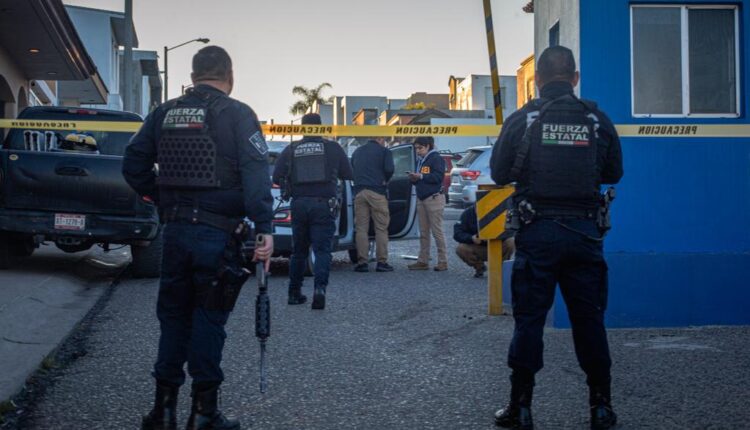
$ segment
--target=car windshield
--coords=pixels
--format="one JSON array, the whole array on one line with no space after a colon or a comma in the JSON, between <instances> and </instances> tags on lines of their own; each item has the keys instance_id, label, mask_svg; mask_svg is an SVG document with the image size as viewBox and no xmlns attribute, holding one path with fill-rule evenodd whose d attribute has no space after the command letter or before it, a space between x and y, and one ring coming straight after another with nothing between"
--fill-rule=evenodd
<instances>
[{"instance_id":1,"label":"car windshield","mask_svg":"<svg viewBox=\"0 0 750 430\"><path fill-rule=\"evenodd\" d=\"M462 159L457 162L455 166L462 167L467 167L471 165L485 150L479 149L472 149L467 152Z\"/></svg>"}]
</instances>

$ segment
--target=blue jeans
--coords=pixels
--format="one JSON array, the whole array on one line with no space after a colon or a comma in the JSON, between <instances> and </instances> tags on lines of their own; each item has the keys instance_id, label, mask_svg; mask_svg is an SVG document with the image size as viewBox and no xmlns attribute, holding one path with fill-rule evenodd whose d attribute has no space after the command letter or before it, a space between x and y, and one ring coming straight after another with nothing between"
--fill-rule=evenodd
<instances>
[{"instance_id":1,"label":"blue jeans","mask_svg":"<svg viewBox=\"0 0 750 430\"><path fill-rule=\"evenodd\" d=\"M154 368L153 375L156 379L174 385L182 385L185 380L184 363L188 363L188 371L194 383L220 384L224 378L220 365L226 334L224 328L230 312L204 309L196 298L197 291L207 291L216 277L223 252L229 239L229 233L210 226L177 221L168 223L163 229L164 243L160 286L157 305L157 313L161 330L158 356Z\"/></svg>"},{"instance_id":2,"label":"blue jeans","mask_svg":"<svg viewBox=\"0 0 750 430\"><path fill-rule=\"evenodd\" d=\"M298 289L302 287L310 246L315 254L314 273L314 287L325 289L328 284L330 268L332 258L333 238L335 231L335 221L326 198L308 197L293 198L291 205L292 216L293 250L290 265L290 275L289 290Z\"/></svg>"},{"instance_id":3,"label":"blue jeans","mask_svg":"<svg viewBox=\"0 0 750 430\"><path fill-rule=\"evenodd\" d=\"M515 237L516 253L511 282L513 315L515 322L514 332L508 355L508 366L516 370L535 373L543 368L543 332L546 316L554 300L555 288L558 282L569 313L576 355L580 365L587 375L589 384L594 385L609 382L611 362L604 323L604 314L607 304L607 266L603 256L603 243L586 237L581 233L597 238L601 236L594 221L581 219L556 221L567 225L568 229L551 220L541 219L523 227Z\"/></svg>"}]
</instances>

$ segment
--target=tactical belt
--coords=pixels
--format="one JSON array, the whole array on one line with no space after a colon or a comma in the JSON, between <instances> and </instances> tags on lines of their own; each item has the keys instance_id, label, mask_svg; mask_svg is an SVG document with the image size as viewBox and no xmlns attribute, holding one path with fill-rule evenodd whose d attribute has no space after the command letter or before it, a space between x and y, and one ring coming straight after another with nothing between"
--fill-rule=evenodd
<instances>
[{"instance_id":1,"label":"tactical belt","mask_svg":"<svg viewBox=\"0 0 750 430\"><path fill-rule=\"evenodd\" d=\"M194 224L203 224L211 226L230 233L239 225L241 218L237 217L230 217L197 208L177 205L171 208L166 211L166 222L185 221Z\"/></svg>"},{"instance_id":2,"label":"tactical belt","mask_svg":"<svg viewBox=\"0 0 750 430\"><path fill-rule=\"evenodd\" d=\"M559 208L549 209L539 209L535 208L536 214L535 212L534 218L543 219L596 219L596 210L592 209L563 209Z\"/></svg>"}]
</instances>

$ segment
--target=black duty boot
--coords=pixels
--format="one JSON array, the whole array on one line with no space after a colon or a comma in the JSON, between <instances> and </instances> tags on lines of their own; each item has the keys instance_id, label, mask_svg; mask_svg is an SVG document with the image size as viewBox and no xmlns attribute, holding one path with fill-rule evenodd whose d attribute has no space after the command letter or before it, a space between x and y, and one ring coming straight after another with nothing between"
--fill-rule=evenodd
<instances>
[{"instance_id":1,"label":"black duty boot","mask_svg":"<svg viewBox=\"0 0 750 430\"><path fill-rule=\"evenodd\" d=\"M615 426L617 422L617 417L612 408L611 403L610 385L609 383L590 387L589 399L591 420L591 430L604 430L609 429Z\"/></svg>"},{"instance_id":2,"label":"black duty boot","mask_svg":"<svg viewBox=\"0 0 750 430\"><path fill-rule=\"evenodd\" d=\"M192 394L192 401L191 412L187 423L186 430L240 430L240 422L237 420L229 419L218 410L218 386L200 390L194 386Z\"/></svg>"},{"instance_id":3,"label":"black duty boot","mask_svg":"<svg viewBox=\"0 0 750 430\"><path fill-rule=\"evenodd\" d=\"M531 403L534 383L533 376L520 376L514 371L510 378L512 384L509 404L495 413L495 424L500 427L513 429L526 430L533 430L534 427L531 410Z\"/></svg>"},{"instance_id":4,"label":"black duty boot","mask_svg":"<svg viewBox=\"0 0 750 430\"><path fill-rule=\"evenodd\" d=\"M317 310L323 310L325 307L325 289L320 287L316 287L314 291L312 306L312 309Z\"/></svg>"},{"instance_id":5,"label":"black duty boot","mask_svg":"<svg viewBox=\"0 0 750 430\"><path fill-rule=\"evenodd\" d=\"M288 305L298 305L303 304L307 302L307 297L301 293L301 289L290 289L288 296Z\"/></svg>"},{"instance_id":6,"label":"black duty boot","mask_svg":"<svg viewBox=\"0 0 750 430\"><path fill-rule=\"evenodd\" d=\"M147 415L143 416L141 430L176 430L177 426L176 421L176 406L179 387L162 384L157 381L155 399L153 409Z\"/></svg>"}]
</instances>

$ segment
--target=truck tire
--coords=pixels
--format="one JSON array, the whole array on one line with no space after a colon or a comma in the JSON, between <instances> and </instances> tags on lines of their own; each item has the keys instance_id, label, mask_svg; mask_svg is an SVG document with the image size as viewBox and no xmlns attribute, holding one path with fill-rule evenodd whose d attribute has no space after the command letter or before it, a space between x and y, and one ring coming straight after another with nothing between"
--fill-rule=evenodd
<instances>
[{"instance_id":1,"label":"truck tire","mask_svg":"<svg viewBox=\"0 0 750 430\"><path fill-rule=\"evenodd\" d=\"M30 235L20 234L16 234L12 236L13 242L10 250L13 256L22 257L30 257L33 253L37 246L35 245L33 237Z\"/></svg>"},{"instance_id":2,"label":"truck tire","mask_svg":"<svg viewBox=\"0 0 750 430\"><path fill-rule=\"evenodd\" d=\"M162 256L163 242L162 230L160 228L155 238L146 246L131 244L131 252L132 260L130 266L130 270L133 277L138 278L158 278L160 275Z\"/></svg>"},{"instance_id":3,"label":"truck tire","mask_svg":"<svg viewBox=\"0 0 750 430\"><path fill-rule=\"evenodd\" d=\"M0 270L6 270L11 267L12 257L12 247L10 234L6 232L0 232Z\"/></svg>"}]
</instances>

